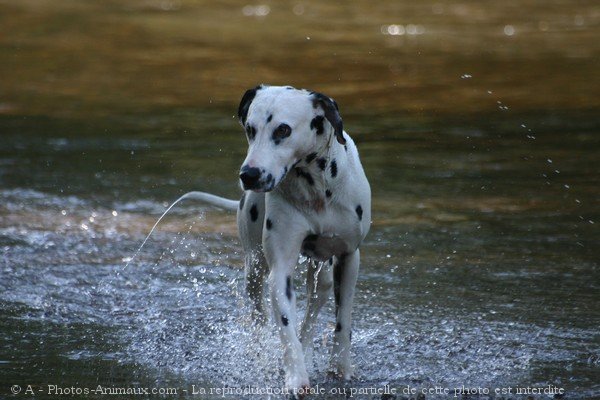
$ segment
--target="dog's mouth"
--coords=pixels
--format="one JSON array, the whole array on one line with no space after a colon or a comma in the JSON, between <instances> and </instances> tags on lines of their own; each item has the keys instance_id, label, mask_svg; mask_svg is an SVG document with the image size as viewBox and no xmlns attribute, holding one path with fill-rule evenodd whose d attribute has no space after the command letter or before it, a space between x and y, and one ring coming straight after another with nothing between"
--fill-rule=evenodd
<instances>
[{"instance_id":1,"label":"dog's mouth","mask_svg":"<svg viewBox=\"0 0 600 400\"><path fill-rule=\"evenodd\" d=\"M261 187L249 188L244 188L244 190L250 190L257 193L264 193L272 191L275 187L275 185L271 184L266 186Z\"/></svg>"}]
</instances>

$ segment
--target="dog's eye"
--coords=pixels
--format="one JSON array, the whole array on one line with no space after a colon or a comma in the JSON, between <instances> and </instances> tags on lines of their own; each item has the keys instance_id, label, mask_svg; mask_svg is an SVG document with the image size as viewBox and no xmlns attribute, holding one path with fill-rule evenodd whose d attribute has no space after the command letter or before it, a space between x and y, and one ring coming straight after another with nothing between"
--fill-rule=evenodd
<instances>
[{"instance_id":1,"label":"dog's eye","mask_svg":"<svg viewBox=\"0 0 600 400\"><path fill-rule=\"evenodd\" d=\"M246 129L247 137L248 135L249 140L253 140L256 135L256 128L255 128L249 124L247 124Z\"/></svg>"},{"instance_id":2,"label":"dog's eye","mask_svg":"<svg viewBox=\"0 0 600 400\"><path fill-rule=\"evenodd\" d=\"M290 136L292 130L291 129L288 124L281 124L274 130L273 135L273 139L277 141L287 137Z\"/></svg>"}]
</instances>

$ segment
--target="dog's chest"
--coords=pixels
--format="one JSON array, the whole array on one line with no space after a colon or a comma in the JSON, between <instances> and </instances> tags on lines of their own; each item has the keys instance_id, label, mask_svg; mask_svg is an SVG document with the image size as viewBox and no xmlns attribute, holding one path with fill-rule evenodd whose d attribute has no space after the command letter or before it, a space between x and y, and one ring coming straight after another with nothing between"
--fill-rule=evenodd
<instances>
[{"instance_id":1,"label":"dog's chest","mask_svg":"<svg viewBox=\"0 0 600 400\"><path fill-rule=\"evenodd\" d=\"M319 214L325 212L330 203L331 191L329 188L330 184L324 178L321 171L305 168L294 168L283 181L280 186L282 196L286 201L294 206L305 214Z\"/></svg>"}]
</instances>

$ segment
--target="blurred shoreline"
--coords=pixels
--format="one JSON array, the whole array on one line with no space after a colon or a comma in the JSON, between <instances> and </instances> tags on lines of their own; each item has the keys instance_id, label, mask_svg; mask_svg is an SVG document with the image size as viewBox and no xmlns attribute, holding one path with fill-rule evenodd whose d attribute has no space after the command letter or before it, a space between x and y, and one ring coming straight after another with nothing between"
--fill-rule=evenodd
<instances>
[{"instance_id":1,"label":"blurred shoreline","mask_svg":"<svg viewBox=\"0 0 600 400\"><path fill-rule=\"evenodd\" d=\"M541 6L535 1L442 2L435 0L415 3L356 0L343 6L318 2L269 2L253 5L238 1L223 2L152 0L108 1L42 0L0 1L0 76L0 113L19 115L110 115L114 113L149 113L176 108L234 108L244 90L259 83L286 84L321 91L333 97L349 112L362 112L451 115L456 114L486 113L489 107L503 106L521 112L548 110L563 112L580 109L599 110L600 98L597 94L600 20L600 9L595 1L563 2Z\"/></svg>"}]
</instances>

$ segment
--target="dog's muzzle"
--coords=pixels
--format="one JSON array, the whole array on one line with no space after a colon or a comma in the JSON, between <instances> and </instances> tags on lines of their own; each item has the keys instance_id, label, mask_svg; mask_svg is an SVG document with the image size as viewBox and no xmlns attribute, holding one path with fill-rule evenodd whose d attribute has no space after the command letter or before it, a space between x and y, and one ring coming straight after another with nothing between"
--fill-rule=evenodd
<instances>
[{"instance_id":1,"label":"dog's muzzle","mask_svg":"<svg viewBox=\"0 0 600 400\"><path fill-rule=\"evenodd\" d=\"M260 188L260 184L261 172L259 168L245 166L241 168L241 172L239 176L243 186L243 190L255 190Z\"/></svg>"}]
</instances>

